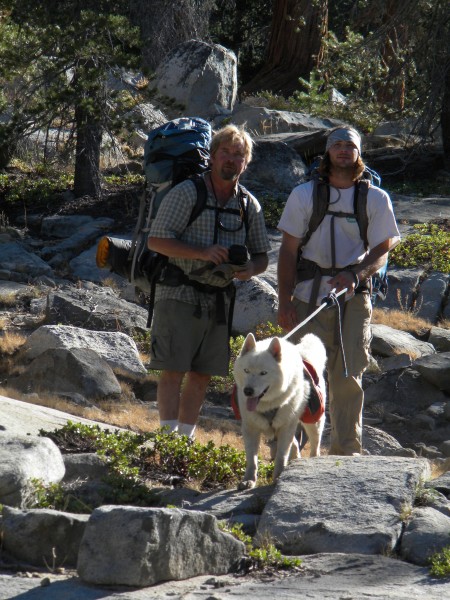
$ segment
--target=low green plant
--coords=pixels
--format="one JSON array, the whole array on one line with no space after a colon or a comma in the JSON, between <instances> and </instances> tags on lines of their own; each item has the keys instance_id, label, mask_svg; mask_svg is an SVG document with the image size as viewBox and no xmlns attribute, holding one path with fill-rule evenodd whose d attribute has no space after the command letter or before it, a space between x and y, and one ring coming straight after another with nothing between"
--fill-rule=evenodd
<instances>
[{"instance_id":1,"label":"low green plant","mask_svg":"<svg viewBox=\"0 0 450 600\"><path fill-rule=\"evenodd\" d=\"M73 183L73 178L67 174L63 173L55 173L48 176L28 177L0 176L0 193L8 203L13 203L22 202L28 204L38 205L50 201Z\"/></svg>"},{"instance_id":2,"label":"low green plant","mask_svg":"<svg viewBox=\"0 0 450 600\"><path fill-rule=\"evenodd\" d=\"M230 338L230 357L228 375L226 376L213 376L209 385L210 390L220 393L226 393L231 391L234 384L233 373L233 366L236 359L239 354L244 342L244 336L238 335Z\"/></svg>"},{"instance_id":3,"label":"low green plant","mask_svg":"<svg viewBox=\"0 0 450 600\"><path fill-rule=\"evenodd\" d=\"M448 194L449 184L448 180L440 180L436 177L432 179L416 178L409 178L402 181L387 181L382 185L388 192L415 197L424 197L437 196L441 195L447 198Z\"/></svg>"},{"instance_id":4,"label":"low green plant","mask_svg":"<svg viewBox=\"0 0 450 600\"><path fill-rule=\"evenodd\" d=\"M145 180L144 176L140 174L128 173L123 174L119 175L114 174L110 175L106 175L104 178L105 183L109 185L120 186L136 185L140 185L144 184Z\"/></svg>"},{"instance_id":5,"label":"low green plant","mask_svg":"<svg viewBox=\"0 0 450 600\"><path fill-rule=\"evenodd\" d=\"M64 503L65 494L61 484L56 483L50 484L46 484L40 479L34 478L29 481L28 498L28 503L27 501L28 508L34 508L36 507L60 510Z\"/></svg>"},{"instance_id":6,"label":"low green plant","mask_svg":"<svg viewBox=\"0 0 450 600\"><path fill-rule=\"evenodd\" d=\"M259 548L254 548L249 552L249 556L255 563L256 568L261 568L270 567L280 569L294 569L300 567L302 563L302 559L284 556L273 544L269 544L265 547Z\"/></svg>"},{"instance_id":7,"label":"low green plant","mask_svg":"<svg viewBox=\"0 0 450 600\"><path fill-rule=\"evenodd\" d=\"M437 499L439 494L438 494L437 490L433 488L425 487L424 481L420 481L415 490L414 507L424 507L432 505Z\"/></svg>"},{"instance_id":8,"label":"low green plant","mask_svg":"<svg viewBox=\"0 0 450 600\"><path fill-rule=\"evenodd\" d=\"M26 498L24 502L25 507L29 509L38 508L44 508L66 512L79 513L88 513L92 512L92 507L86 505L83 501L64 489L61 483L54 483L46 484L40 479L34 478L29 481Z\"/></svg>"},{"instance_id":9,"label":"low green plant","mask_svg":"<svg viewBox=\"0 0 450 600\"><path fill-rule=\"evenodd\" d=\"M218 525L221 530L228 533L232 535L237 539L245 544L247 552L252 548L252 538L247 534L243 531L243 523L231 523L227 521L219 521Z\"/></svg>"},{"instance_id":10,"label":"low green plant","mask_svg":"<svg viewBox=\"0 0 450 600\"><path fill-rule=\"evenodd\" d=\"M390 264L402 267L407 267L424 266L431 270L447 273L450 271L450 232L439 225L430 223L413 225L416 232L409 235L395 248L390 253Z\"/></svg>"},{"instance_id":11,"label":"low green plant","mask_svg":"<svg viewBox=\"0 0 450 600\"><path fill-rule=\"evenodd\" d=\"M253 563L253 569L275 568L280 569L294 569L300 567L302 563L302 559L283 556L273 543L265 541L261 547L254 548L251 537L244 532L242 523L238 523L230 524L225 521L220 521L219 526L222 530L231 534L237 539L245 544L247 554Z\"/></svg>"},{"instance_id":12,"label":"low green plant","mask_svg":"<svg viewBox=\"0 0 450 600\"><path fill-rule=\"evenodd\" d=\"M263 211L265 223L267 227L276 228L282 214L286 201L287 197L275 197L271 195L261 195L259 198Z\"/></svg>"},{"instance_id":13,"label":"low green plant","mask_svg":"<svg viewBox=\"0 0 450 600\"><path fill-rule=\"evenodd\" d=\"M153 437L152 446L148 454L149 459L154 461L167 473L173 474L193 481L200 482L203 488L225 487L236 484L243 476L245 469L245 454L228 445L216 447L212 441L204 445L194 442L185 436L156 432Z\"/></svg>"},{"instance_id":14,"label":"low green plant","mask_svg":"<svg viewBox=\"0 0 450 600\"><path fill-rule=\"evenodd\" d=\"M224 488L234 486L242 479L245 469L245 453L227 445L216 447L212 441L204 445L191 440L186 436L166 433L161 430L143 434L138 434L128 431L101 429L98 425L91 426L69 421L63 428L50 432L41 431L40 434L50 437L61 449L96 452L102 456L109 468L108 482L114 490L114 496L110 501L141 503L152 502L152 494L146 485L148 481L173 476L193 482L203 489ZM272 475L273 465L260 460L260 482L267 482Z\"/></svg>"},{"instance_id":15,"label":"low green plant","mask_svg":"<svg viewBox=\"0 0 450 600\"><path fill-rule=\"evenodd\" d=\"M260 340L277 336L283 336L284 332L281 327L272 323L269 320L268 322L259 324L255 329L255 339Z\"/></svg>"},{"instance_id":16,"label":"low green plant","mask_svg":"<svg viewBox=\"0 0 450 600\"><path fill-rule=\"evenodd\" d=\"M441 552L437 552L430 557L430 574L436 577L441 578L446 578L450 577L450 546L448 546L443 548Z\"/></svg>"}]
</instances>

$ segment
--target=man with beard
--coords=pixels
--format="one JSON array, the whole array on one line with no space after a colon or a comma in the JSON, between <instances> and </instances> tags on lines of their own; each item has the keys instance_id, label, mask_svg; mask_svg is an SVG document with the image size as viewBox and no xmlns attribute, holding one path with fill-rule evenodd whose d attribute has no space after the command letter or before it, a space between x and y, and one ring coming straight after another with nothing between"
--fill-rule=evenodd
<instances>
[{"instance_id":1,"label":"man with beard","mask_svg":"<svg viewBox=\"0 0 450 600\"><path fill-rule=\"evenodd\" d=\"M360 181L365 169L361 156L361 139L358 132L348 127L338 127L331 131L327 139L326 150L318 169L322 184L327 186L327 212L315 231L311 233L309 226L313 211L314 194L318 192L316 180L298 186L291 192L278 225L283 234L278 263L279 324L289 332L315 310L333 289L336 293L348 289L334 306L321 311L290 338L292 342L309 332L314 333L320 337L327 349L327 370L329 390L329 410L331 423L330 454L341 455L358 455L362 453L362 415L364 395L361 383L363 373L368 364L371 335L370 326L372 311L370 292L370 277L386 263L388 253L400 240L390 198L384 190L370 185L367 191L367 248L362 238L355 212L355 195L361 192Z\"/></svg>"},{"instance_id":2,"label":"man with beard","mask_svg":"<svg viewBox=\"0 0 450 600\"><path fill-rule=\"evenodd\" d=\"M157 400L161 427L192 437L211 376L227 376L229 369L229 343L235 287L232 278L245 281L265 270L268 263L267 253L270 248L262 210L256 199L237 182L251 160L253 141L246 131L230 124L213 135L210 148L210 170L202 176L207 192L206 208L190 225L189 220L197 199L196 185L188 179L173 188L164 198L151 228L148 243L149 248L170 258L164 279L157 284L151 338L151 368L161 370L157 392ZM243 250L245 257L240 266L233 266L230 248ZM221 271L227 285L220 287L220 281L210 274L217 267L231 267Z\"/></svg>"}]
</instances>

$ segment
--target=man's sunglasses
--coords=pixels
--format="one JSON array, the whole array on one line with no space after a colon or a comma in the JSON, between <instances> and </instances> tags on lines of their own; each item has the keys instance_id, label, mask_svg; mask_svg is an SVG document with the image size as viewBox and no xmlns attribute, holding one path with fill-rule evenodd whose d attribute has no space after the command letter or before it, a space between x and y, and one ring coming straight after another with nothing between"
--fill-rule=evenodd
<instances>
[{"instance_id":1,"label":"man's sunglasses","mask_svg":"<svg viewBox=\"0 0 450 600\"><path fill-rule=\"evenodd\" d=\"M225 232L231 232L231 233L239 231L243 227L244 223L244 216L242 206L238 209L224 208L216 207L216 224L218 228ZM231 215L227 220L221 215ZM223 222L223 220L229 221L226 226Z\"/></svg>"}]
</instances>

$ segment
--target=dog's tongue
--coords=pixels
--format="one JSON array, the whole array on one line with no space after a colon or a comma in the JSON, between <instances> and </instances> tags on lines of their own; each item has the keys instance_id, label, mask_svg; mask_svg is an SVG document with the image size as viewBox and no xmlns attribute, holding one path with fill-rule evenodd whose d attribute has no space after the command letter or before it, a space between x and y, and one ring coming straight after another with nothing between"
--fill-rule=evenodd
<instances>
[{"instance_id":1,"label":"dog's tongue","mask_svg":"<svg viewBox=\"0 0 450 600\"><path fill-rule=\"evenodd\" d=\"M247 410L250 412L255 411L259 401L259 398L257 397L247 397Z\"/></svg>"}]
</instances>

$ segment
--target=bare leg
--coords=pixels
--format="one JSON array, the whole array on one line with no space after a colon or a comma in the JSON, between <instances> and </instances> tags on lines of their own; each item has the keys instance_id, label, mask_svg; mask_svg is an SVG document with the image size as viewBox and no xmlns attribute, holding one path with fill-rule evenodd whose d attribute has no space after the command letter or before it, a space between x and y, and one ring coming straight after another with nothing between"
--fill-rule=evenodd
<instances>
[{"instance_id":1,"label":"bare leg","mask_svg":"<svg viewBox=\"0 0 450 600\"><path fill-rule=\"evenodd\" d=\"M193 372L192 371L187 373L181 394L179 406L179 410L177 416L180 423L191 424L196 424L205 396L207 387L211 377L210 375Z\"/></svg>"},{"instance_id":2,"label":"bare leg","mask_svg":"<svg viewBox=\"0 0 450 600\"><path fill-rule=\"evenodd\" d=\"M157 388L157 400L160 420L164 421L171 420L178 420L178 416L180 403L180 398L181 384L184 376L184 372L170 371L162 371Z\"/></svg>"}]
</instances>

